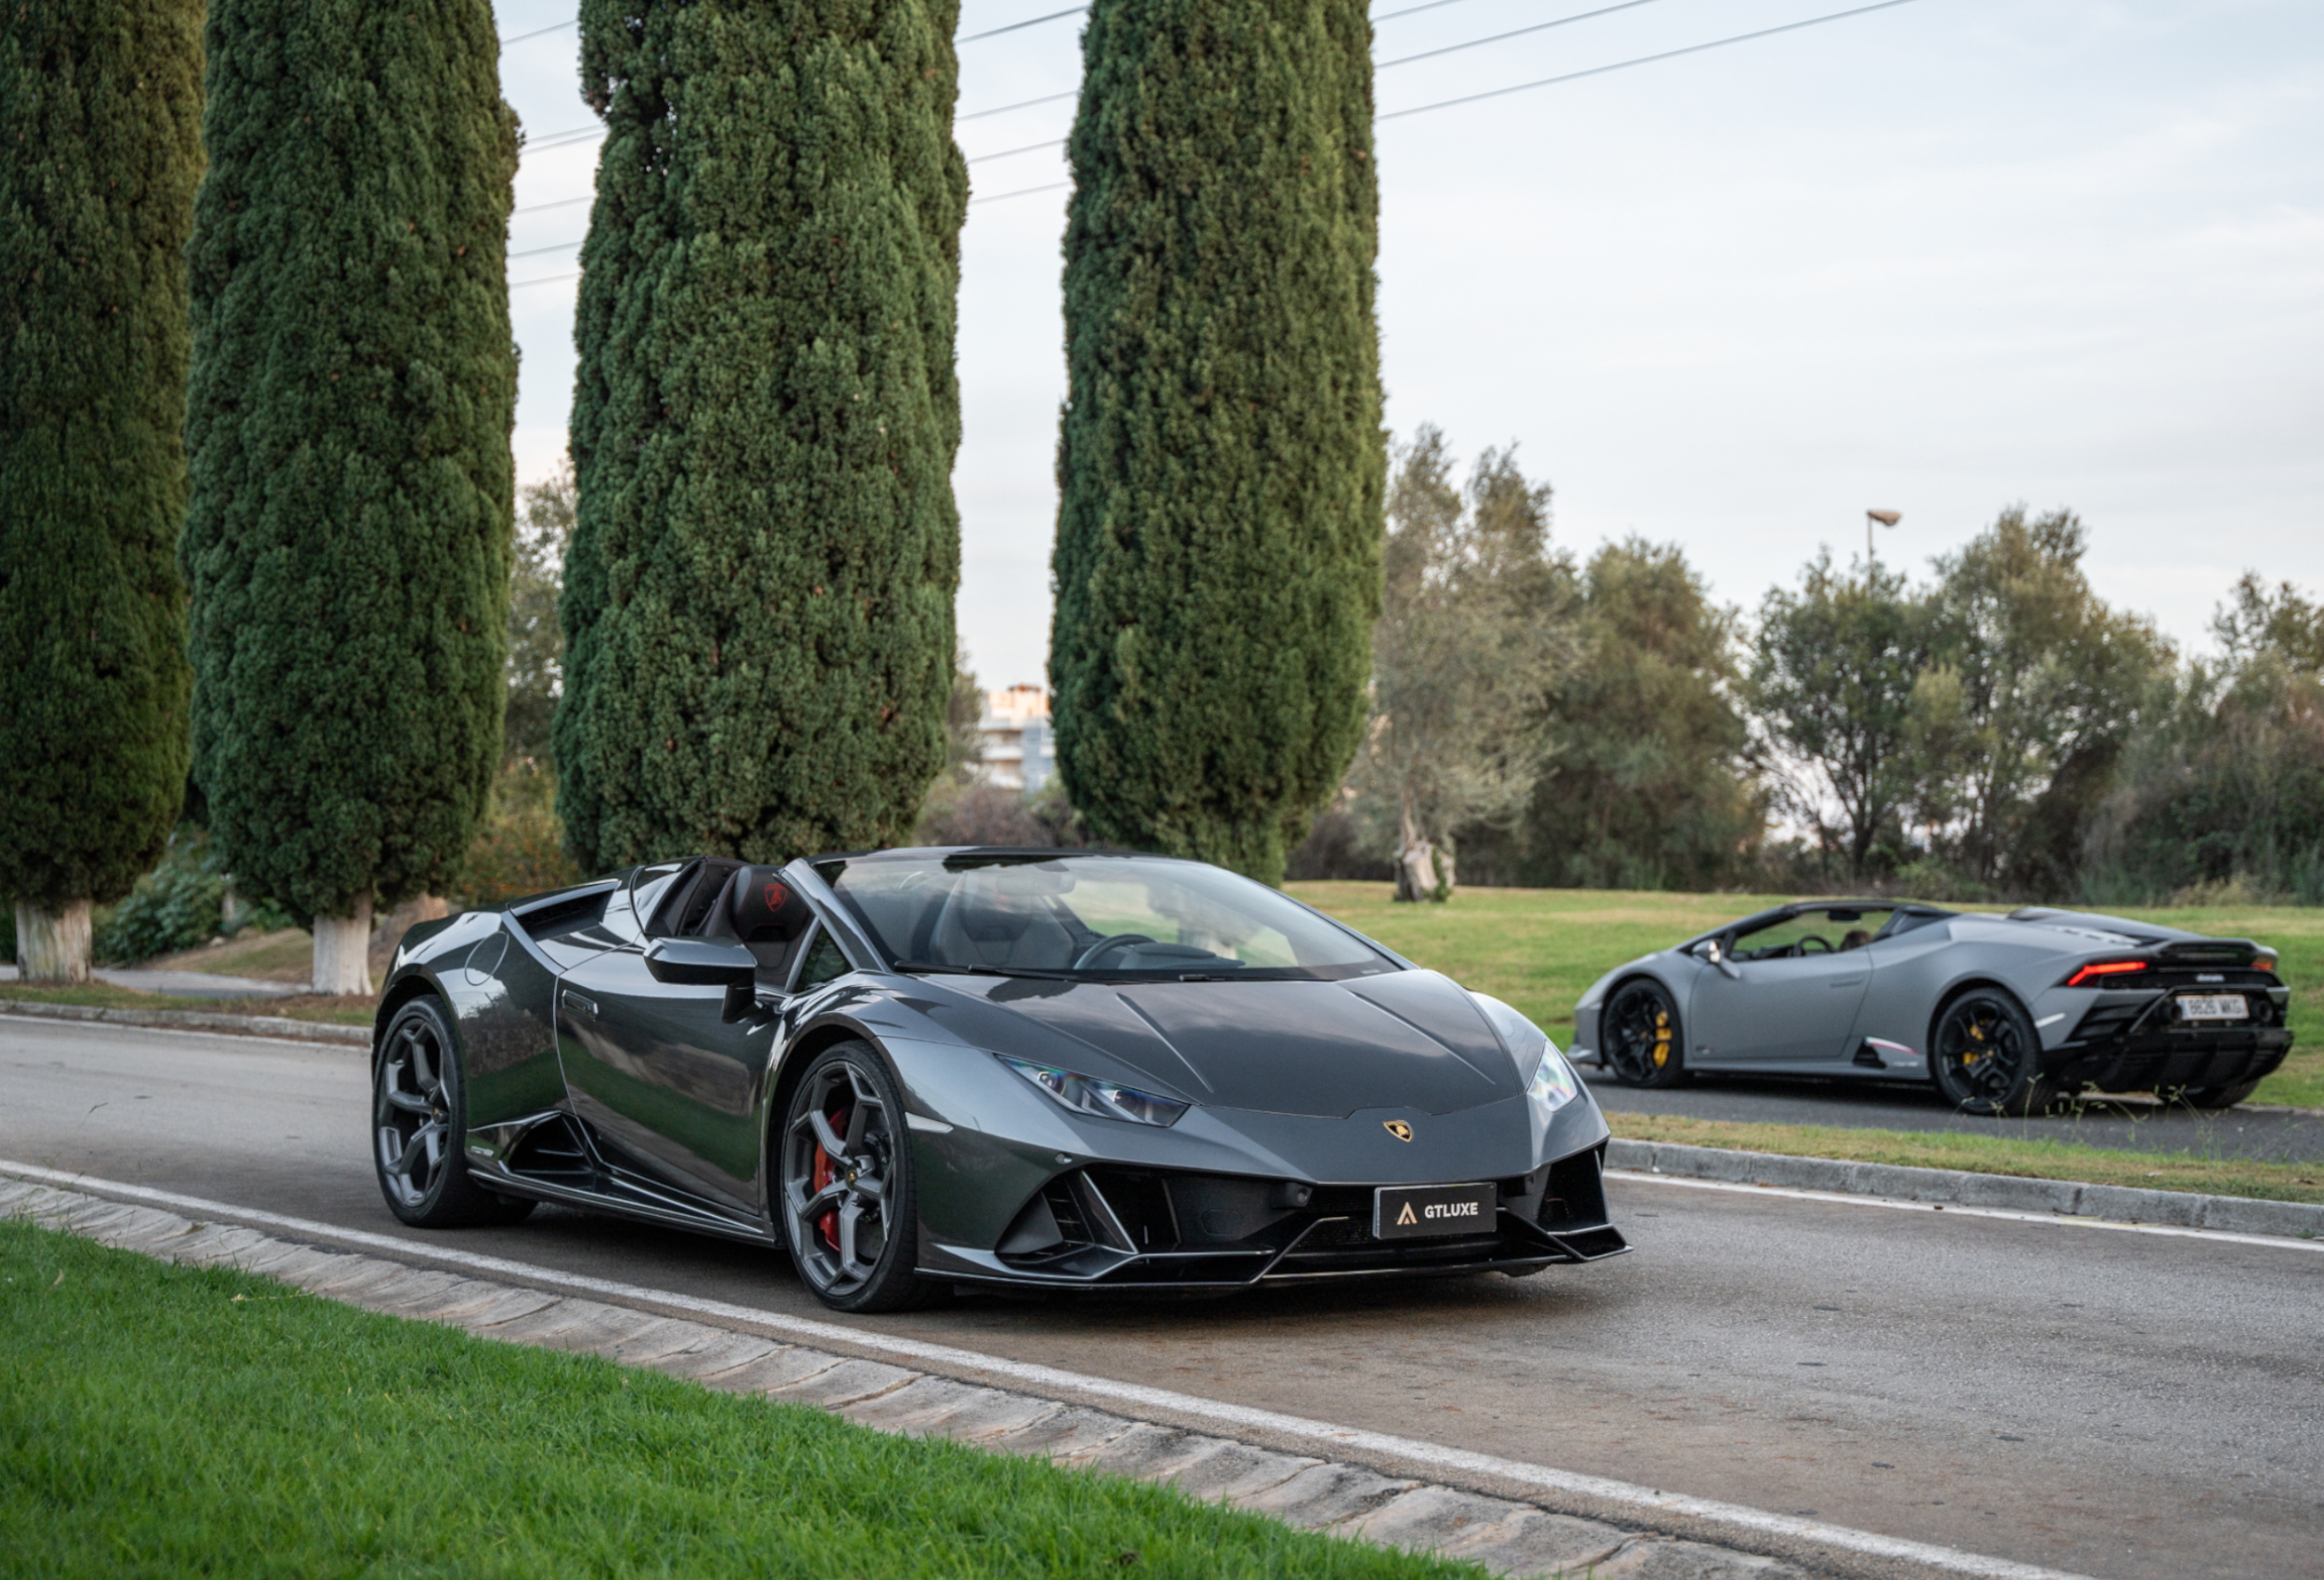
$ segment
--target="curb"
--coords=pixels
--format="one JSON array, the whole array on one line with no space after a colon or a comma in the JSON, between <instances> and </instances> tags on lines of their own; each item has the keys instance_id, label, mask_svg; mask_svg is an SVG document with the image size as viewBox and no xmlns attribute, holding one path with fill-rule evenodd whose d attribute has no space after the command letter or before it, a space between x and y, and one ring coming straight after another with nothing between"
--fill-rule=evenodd
<instances>
[{"instance_id":1,"label":"curb","mask_svg":"<svg viewBox=\"0 0 2324 1580\"><path fill-rule=\"evenodd\" d=\"M996 1388L627 1307L287 1241L259 1231L11 1178L0 1178L0 1214L187 1266L231 1266L327 1299L408 1319L436 1322L489 1339L599 1355L621 1364L655 1370L719 1390L818 1408L885 1433L943 1437L970 1445L1174 1486L1190 1497L1266 1514L1301 1530L1472 1561L1499 1575L1631 1580L1809 1580L1811 1572L1775 1558L1631 1529L1314 1455L1288 1453L1033 1394ZM2030 1579L2060 1573L2004 1563L1970 1572Z\"/></svg>"},{"instance_id":2,"label":"curb","mask_svg":"<svg viewBox=\"0 0 2324 1580\"><path fill-rule=\"evenodd\" d=\"M2112 1221L2308 1238L2324 1237L2324 1205L1855 1162L1616 1139L1610 1140L1606 1165L1648 1174L2103 1219Z\"/></svg>"},{"instance_id":3,"label":"curb","mask_svg":"<svg viewBox=\"0 0 2324 1580\"><path fill-rule=\"evenodd\" d=\"M369 1047L372 1036L370 1028L271 1017L186 1011L60 1005L0 997L0 1014L159 1029L193 1030L299 1039Z\"/></svg>"}]
</instances>

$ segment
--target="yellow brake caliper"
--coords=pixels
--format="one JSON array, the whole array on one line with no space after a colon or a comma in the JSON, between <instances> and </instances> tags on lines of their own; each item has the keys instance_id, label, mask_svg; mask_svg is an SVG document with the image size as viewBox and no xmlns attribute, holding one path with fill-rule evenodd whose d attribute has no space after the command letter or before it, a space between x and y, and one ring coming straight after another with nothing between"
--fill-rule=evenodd
<instances>
[{"instance_id":1,"label":"yellow brake caliper","mask_svg":"<svg viewBox=\"0 0 2324 1580\"><path fill-rule=\"evenodd\" d=\"M1665 1009L1657 1008L1656 1022L1656 1035L1652 1056L1653 1063L1659 1069L1667 1064L1670 1054L1670 1035L1668 1013Z\"/></svg>"}]
</instances>

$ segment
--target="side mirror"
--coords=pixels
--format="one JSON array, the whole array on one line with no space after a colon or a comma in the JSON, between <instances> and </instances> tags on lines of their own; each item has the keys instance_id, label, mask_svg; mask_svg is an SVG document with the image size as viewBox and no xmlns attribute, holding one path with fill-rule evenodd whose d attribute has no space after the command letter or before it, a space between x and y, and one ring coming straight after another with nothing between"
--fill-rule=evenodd
<instances>
[{"instance_id":1,"label":"side mirror","mask_svg":"<svg viewBox=\"0 0 2324 1580\"><path fill-rule=\"evenodd\" d=\"M649 974L657 981L677 985L726 986L751 984L759 967L755 955L743 945L713 941L687 939L661 939L650 945L643 957Z\"/></svg>"},{"instance_id":2,"label":"side mirror","mask_svg":"<svg viewBox=\"0 0 2324 1580\"><path fill-rule=\"evenodd\" d=\"M1701 947L1702 956L1713 967L1731 979L1739 979L1740 973L1726 957L1725 950L1722 940L1715 938L1707 941Z\"/></svg>"}]
</instances>

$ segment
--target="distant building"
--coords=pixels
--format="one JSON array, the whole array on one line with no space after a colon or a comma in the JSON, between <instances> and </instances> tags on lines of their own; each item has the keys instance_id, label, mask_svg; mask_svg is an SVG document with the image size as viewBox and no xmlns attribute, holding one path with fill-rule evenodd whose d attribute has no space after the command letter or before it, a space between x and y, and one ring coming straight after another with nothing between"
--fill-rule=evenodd
<instances>
[{"instance_id":1,"label":"distant building","mask_svg":"<svg viewBox=\"0 0 2324 1580\"><path fill-rule=\"evenodd\" d=\"M1028 798L1039 792L1054 771L1054 745L1050 730L1049 698L1043 687L1018 685L984 692L984 711L977 726L982 749L977 773L985 783L1021 790Z\"/></svg>"}]
</instances>

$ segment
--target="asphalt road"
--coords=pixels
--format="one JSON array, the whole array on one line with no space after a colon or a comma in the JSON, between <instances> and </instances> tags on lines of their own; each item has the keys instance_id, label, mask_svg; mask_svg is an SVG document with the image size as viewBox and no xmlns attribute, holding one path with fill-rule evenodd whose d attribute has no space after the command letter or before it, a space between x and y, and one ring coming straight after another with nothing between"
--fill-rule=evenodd
<instances>
[{"instance_id":1,"label":"asphalt road","mask_svg":"<svg viewBox=\"0 0 2324 1580\"><path fill-rule=\"evenodd\" d=\"M2042 1225L1618 1180L1612 1196L1636 1256L1538 1276L1267 1294L1204 1303L970 1300L940 1311L863 1323L967 1348L2119 1580L2316 1575L2324 1530L2324 1253L2303 1242L2265 1245ZM0 1156L409 1238L416 1255L447 1239L403 1230L382 1207L364 1152L365 1068L359 1052L253 1040L0 1018ZM800 1315L823 1315L775 1254L547 1209L524 1226L451 1236L463 1248Z\"/></svg>"},{"instance_id":2,"label":"asphalt road","mask_svg":"<svg viewBox=\"0 0 2324 1580\"><path fill-rule=\"evenodd\" d=\"M2009 1119L1963 1115L1924 1085L1703 1074L1683 1087L1650 1089L1626 1087L1603 1072L1585 1066L1580 1072L1604 1108L1612 1111L1716 1120L1919 1131L1956 1131L2120 1150L2193 1152L2199 1156L2277 1162L2324 1162L2324 1111L2248 1106L2209 1113L2149 1099L2090 1094L2042 1118Z\"/></svg>"}]
</instances>

